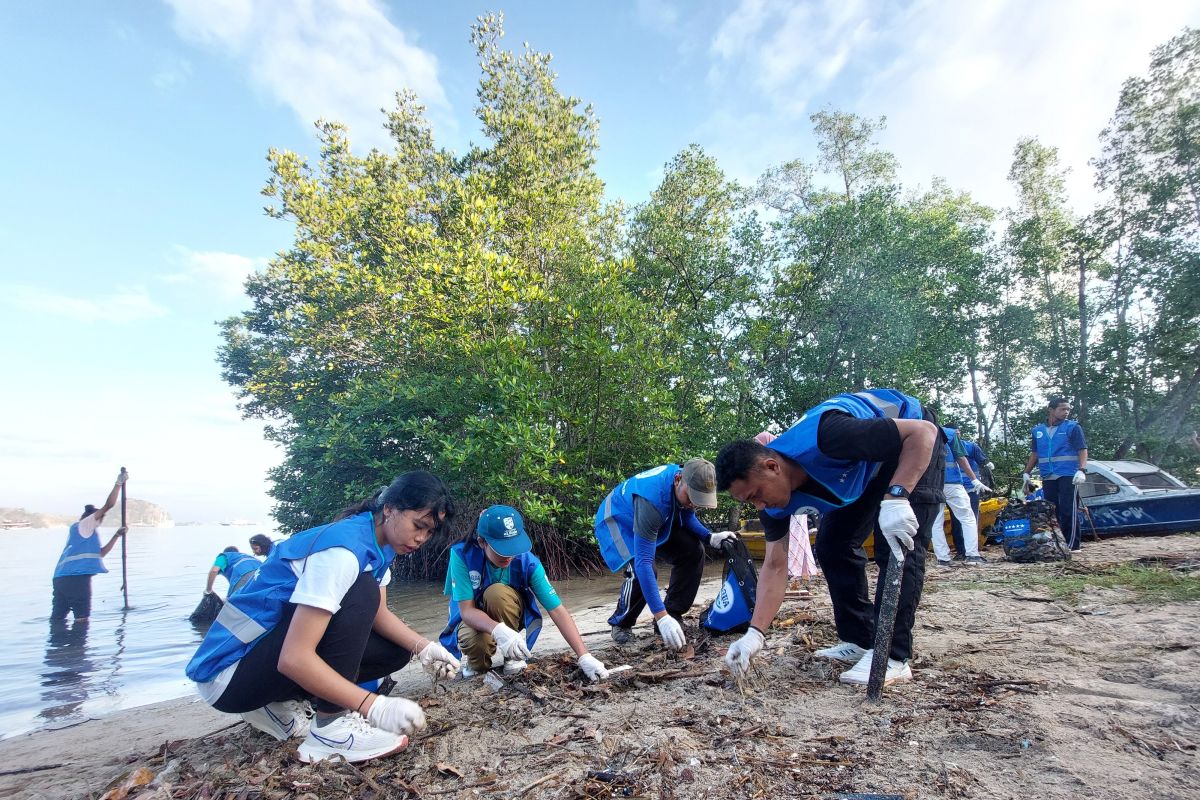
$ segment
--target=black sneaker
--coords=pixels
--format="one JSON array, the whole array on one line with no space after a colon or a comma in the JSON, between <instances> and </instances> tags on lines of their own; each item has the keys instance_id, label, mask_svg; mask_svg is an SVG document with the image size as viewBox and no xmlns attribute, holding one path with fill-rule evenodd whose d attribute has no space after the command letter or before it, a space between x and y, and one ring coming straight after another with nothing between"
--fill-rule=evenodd
<instances>
[{"instance_id":1,"label":"black sneaker","mask_svg":"<svg viewBox=\"0 0 1200 800\"><path fill-rule=\"evenodd\" d=\"M950 568L953 566L953 562L949 560L938 559L937 562L940 567L946 568Z\"/></svg>"},{"instance_id":2,"label":"black sneaker","mask_svg":"<svg viewBox=\"0 0 1200 800\"><path fill-rule=\"evenodd\" d=\"M953 556L953 561L962 561L966 560L966 554L958 553Z\"/></svg>"},{"instance_id":3,"label":"black sneaker","mask_svg":"<svg viewBox=\"0 0 1200 800\"><path fill-rule=\"evenodd\" d=\"M632 641L634 637L631 629L613 625L610 632L612 639L618 644L626 644Z\"/></svg>"},{"instance_id":4,"label":"black sneaker","mask_svg":"<svg viewBox=\"0 0 1200 800\"><path fill-rule=\"evenodd\" d=\"M965 558L965 563L968 565L978 565L987 564L986 559L981 556L971 556Z\"/></svg>"}]
</instances>

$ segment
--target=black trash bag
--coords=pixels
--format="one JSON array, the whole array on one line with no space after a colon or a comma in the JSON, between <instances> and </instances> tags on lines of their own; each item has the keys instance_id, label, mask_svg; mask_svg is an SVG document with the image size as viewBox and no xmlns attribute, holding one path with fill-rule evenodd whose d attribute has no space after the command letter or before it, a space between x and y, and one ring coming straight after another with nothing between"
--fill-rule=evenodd
<instances>
[{"instance_id":1,"label":"black trash bag","mask_svg":"<svg viewBox=\"0 0 1200 800\"><path fill-rule=\"evenodd\" d=\"M214 592L205 594L189 618L189 621L195 624L210 624L216 619L224 604L221 598Z\"/></svg>"},{"instance_id":2,"label":"black trash bag","mask_svg":"<svg viewBox=\"0 0 1200 800\"><path fill-rule=\"evenodd\" d=\"M721 543L721 553L726 556L722 586L716 598L700 615L700 624L708 630L719 633L739 633L748 630L756 600L757 571L745 545L740 539L734 538Z\"/></svg>"},{"instance_id":3,"label":"black trash bag","mask_svg":"<svg viewBox=\"0 0 1200 800\"><path fill-rule=\"evenodd\" d=\"M1049 562L1070 560L1070 551L1057 525L1054 505L1048 501L1040 500L1025 502L1018 500L1010 500L997 519L993 529L1002 531L1002 547L1008 560L1020 563Z\"/></svg>"}]
</instances>

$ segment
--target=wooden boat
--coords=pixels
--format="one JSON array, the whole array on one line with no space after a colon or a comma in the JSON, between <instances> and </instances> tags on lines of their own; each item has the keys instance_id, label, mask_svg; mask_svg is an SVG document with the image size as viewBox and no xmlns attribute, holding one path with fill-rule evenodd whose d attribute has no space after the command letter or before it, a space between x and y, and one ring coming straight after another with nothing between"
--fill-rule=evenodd
<instances>
[{"instance_id":1,"label":"wooden boat","mask_svg":"<svg viewBox=\"0 0 1200 800\"><path fill-rule=\"evenodd\" d=\"M980 509L979 541L981 548L1001 511L1007 504L1007 498L993 497L981 500ZM761 560L765 555L765 540L761 525L757 517L744 523L739 533L752 557ZM951 528L950 519L950 511L947 507L943 516L944 531L949 542ZM873 534L865 542L864 547L869 557L873 557ZM815 543L816 527L810 525L810 541Z\"/></svg>"}]
</instances>

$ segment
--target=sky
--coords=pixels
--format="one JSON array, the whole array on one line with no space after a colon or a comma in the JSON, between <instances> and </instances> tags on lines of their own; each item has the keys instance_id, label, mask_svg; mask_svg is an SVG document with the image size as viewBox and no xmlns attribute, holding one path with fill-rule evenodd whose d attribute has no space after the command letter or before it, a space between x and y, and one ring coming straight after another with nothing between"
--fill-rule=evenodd
<instances>
[{"instance_id":1,"label":"sky","mask_svg":"<svg viewBox=\"0 0 1200 800\"><path fill-rule=\"evenodd\" d=\"M315 157L314 121L321 117L347 123L356 151L387 146L380 110L405 86L425 102L438 144L461 153L480 138L474 112L478 72L468 28L480 13L504 11L507 46L553 52L560 90L593 105L600 122L597 169L610 199L642 203L661 180L663 165L692 142L710 152L731 177L751 183L770 166L815 154L808 115L827 107L888 120L878 143L897 155L906 187L928 186L935 176L999 209L1013 202L1006 178L1014 144L1027 135L1059 148L1075 208L1085 212L1095 200L1089 163L1125 78L1146 73L1150 50L1200 20L1200 0L1131 3L1126 0L842 0L638 1L602 3L331 0L129 0L0 4L0 100L7 123L0 125L0 334L5 378L0 396L0 506L67 514L103 499L120 465L130 469L129 494L162 505L178 521L270 521L267 471L281 459L259 421L242 419L234 392L220 377L218 322L248 307L241 282L290 245L290 226L263 214L267 151L276 147Z\"/></svg>"}]
</instances>

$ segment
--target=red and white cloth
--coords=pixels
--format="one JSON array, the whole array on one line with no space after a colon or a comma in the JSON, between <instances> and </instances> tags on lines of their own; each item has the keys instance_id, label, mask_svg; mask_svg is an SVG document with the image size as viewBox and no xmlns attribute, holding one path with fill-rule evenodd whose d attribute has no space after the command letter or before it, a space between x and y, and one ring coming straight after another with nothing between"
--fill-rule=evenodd
<instances>
[{"instance_id":1,"label":"red and white cloth","mask_svg":"<svg viewBox=\"0 0 1200 800\"><path fill-rule=\"evenodd\" d=\"M791 517L789 531L788 562L789 577L805 579L818 575L820 571L811 549L807 514L798 514ZM775 439L777 435L764 431L754 437L756 441L765 446Z\"/></svg>"}]
</instances>

